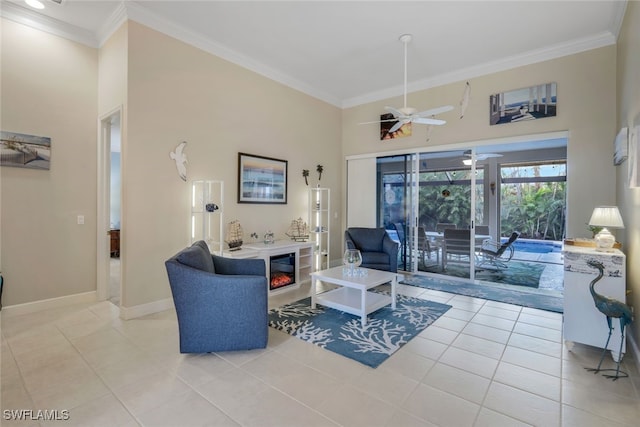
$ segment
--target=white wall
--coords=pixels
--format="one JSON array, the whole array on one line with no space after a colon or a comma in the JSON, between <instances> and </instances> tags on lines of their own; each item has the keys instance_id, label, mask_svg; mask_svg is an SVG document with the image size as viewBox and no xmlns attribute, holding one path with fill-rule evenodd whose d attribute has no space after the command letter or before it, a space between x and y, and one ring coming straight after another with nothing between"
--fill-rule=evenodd
<instances>
[{"instance_id":1,"label":"white wall","mask_svg":"<svg viewBox=\"0 0 640 427\"><path fill-rule=\"evenodd\" d=\"M247 241L252 231L262 236L268 228L275 232L277 238L286 239L285 232L294 218L307 218L308 196L302 173L303 168L311 170L309 185L317 185L316 164L325 166L321 184L332 191L331 207L341 213L340 198L341 113L339 109L129 20L128 28L127 101L127 130L122 153L123 183L123 306L130 307L171 297L163 261L189 243L190 184L181 180L169 155L181 141L187 141L188 180L215 179L225 181L224 217L226 222L237 219L242 223ZM238 151L288 160L288 205L237 204L237 173ZM337 249L332 251L332 258L341 258L341 229L333 228L331 239ZM340 217L331 220L341 223Z\"/></svg>"},{"instance_id":2,"label":"white wall","mask_svg":"<svg viewBox=\"0 0 640 427\"><path fill-rule=\"evenodd\" d=\"M95 49L3 19L1 25L1 46L0 83L2 88L0 121L2 130L51 137L51 159L50 170L4 167L0 168L1 207L1 265L4 282L2 301L5 306L87 292L95 291L96 263L96 162L98 53ZM85 225L77 225L77 215L84 215Z\"/></svg>"},{"instance_id":3,"label":"white wall","mask_svg":"<svg viewBox=\"0 0 640 427\"><path fill-rule=\"evenodd\" d=\"M617 99L618 117L616 130L626 126L640 125L640 68L640 3L631 1L627 3L627 7L623 24L618 42L617 83ZM617 230L616 234L623 244L623 249L627 256L627 287L630 292L627 297L627 303L635 307L636 318L634 323L630 326L636 345L640 345L640 331L638 313L640 306L640 251L640 188L628 188L628 169L630 161L627 161L617 168L617 202L620 207L625 227L623 231ZM612 145L613 137L609 139Z\"/></svg>"}]
</instances>

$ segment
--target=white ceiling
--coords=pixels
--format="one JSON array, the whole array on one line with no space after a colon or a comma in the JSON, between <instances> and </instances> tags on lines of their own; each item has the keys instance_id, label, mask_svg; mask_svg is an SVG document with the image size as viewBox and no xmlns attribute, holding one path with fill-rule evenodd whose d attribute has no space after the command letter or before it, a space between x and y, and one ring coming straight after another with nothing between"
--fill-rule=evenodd
<instances>
[{"instance_id":1,"label":"white ceiling","mask_svg":"<svg viewBox=\"0 0 640 427\"><path fill-rule=\"evenodd\" d=\"M517 0L505 1L318 1L135 1L63 0L61 6L50 0L42 0L47 8L36 13L20 0L5 0L0 11L4 17L97 47L126 19L134 20L192 44L273 79L340 107L348 107L402 94L403 70L403 46L397 37L407 32L414 36L408 50L409 92L469 78L616 43L627 1L537 1Z\"/></svg>"}]
</instances>

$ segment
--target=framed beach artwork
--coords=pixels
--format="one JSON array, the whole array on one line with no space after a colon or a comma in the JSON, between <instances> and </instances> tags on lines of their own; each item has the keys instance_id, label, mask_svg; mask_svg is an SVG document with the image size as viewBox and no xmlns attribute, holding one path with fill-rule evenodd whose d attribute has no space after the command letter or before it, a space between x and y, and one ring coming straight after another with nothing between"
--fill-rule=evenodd
<instances>
[{"instance_id":1,"label":"framed beach artwork","mask_svg":"<svg viewBox=\"0 0 640 427\"><path fill-rule=\"evenodd\" d=\"M393 121L387 121L395 118L392 113L387 113L380 116L381 123L380 124L380 140L386 140L393 139L401 137L412 136L412 127L411 123L407 123L394 132L389 132L393 126L397 123L397 120Z\"/></svg>"},{"instance_id":2,"label":"framed beach artwork","mask_svg":"<svg viewBox=\"0 0 640 427\"><path fill-rule=\"evenodd\" d=\"M533 120L556 116L557 106L557 83L548 83L490 95L490 125L502 124Z\"/></svg>"},{"instance_id":3,"label":"framed beach artwork","mask_svg":"<svg viewBox=\"0 0 640 427\"><path fill-rule=\"evenodd\" d=\"M50 170L51 142L52 138L4 131L0 131L0 166L6 166L26 168L46 170Z\"/></svg>"},{"instance_id":4,"label":"framed beach artwork","mask_svg":"<svg viewBox=\"0 0 640 427\"><path fill-rule=\"evenodd\" d=\"M283 160L243 153L239 153L238 158L238 203L287 204L287 186L288 162Z\"/></svg>"}]
</instances>

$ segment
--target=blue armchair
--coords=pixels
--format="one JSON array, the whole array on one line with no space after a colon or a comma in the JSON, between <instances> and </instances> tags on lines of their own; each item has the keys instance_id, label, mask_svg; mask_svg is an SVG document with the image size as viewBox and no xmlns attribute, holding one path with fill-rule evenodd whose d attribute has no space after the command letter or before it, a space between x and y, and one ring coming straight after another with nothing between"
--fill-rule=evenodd
<instances>
[{"instance_id":1,"label":"blue armchair","mask_svg":"<svg viewBox=\"0 0 640 427\"><path fill-rule=\"evenodd\" d=\"M398 260L398 243L391 239L384 228L372 228L352 227L345 230L345 241L347 249L356 249L360 250L362 257L362 267L394 272L393 273L397 272Z\"/></svg>"},{"instance_id":2,"label":"blue armchair","mask_svg":"<svg viewBox=\"0 0 640 427\"><path fill-rule=\"evenodd\" d=\"M199 353L266 348L268 335L268 289L264 259L233 259L212 255L204 241L199 241L181 251L165 262L178 320L181 353Z\"/></svg>"}]
</instances>

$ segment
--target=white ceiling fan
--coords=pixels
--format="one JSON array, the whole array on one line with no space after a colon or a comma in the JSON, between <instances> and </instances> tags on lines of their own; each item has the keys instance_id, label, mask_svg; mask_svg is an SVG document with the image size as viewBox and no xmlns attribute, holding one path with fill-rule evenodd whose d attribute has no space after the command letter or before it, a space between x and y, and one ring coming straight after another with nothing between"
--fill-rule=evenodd
<instances>
[{"instance_id":1,"label":"white ceiling fan","mask_svg":"<svg viewBox=\"0 0 640 427\"><path fill-rule=\"evenodd\" d=\"M485 160L489 158L494 158L504 156L502 154L494 153L476 153L476 160L479 161ZM471 150L468 150L464 152L464 156L471 158Z\"/></svg>"},{"instance_id":2,"label":"white ceiling fan","mask_svg":"<svg viewBox=\"0 0 640 427\"><path fill-rule=\"evenodd\" d=\"M495 158L504 156L502 154L494 153L477 153L476 156L475 160L477 161L481 161L486 160L489 158ZM463 163L468 166L472 164L471 154L471 150L468 150L463 153L465 157L468 157L464 159L463 158Z\"/></svg>"},{"instance_id":3,"label":"white ceiling fan","mask_svg":"<svg viewBox=\"0 0 640 427\"><path fill-rule=\"evenodd\" d=\"M402 34L399 39L404 45L404 105L401 109L387 106L384 107L385 111L392 114L395 118L391 119L362 123L363 124L389 122L398 122L387 132L392 133L398 130L404 125L408 123L414 123L430 125L444 125L447 121L433 118L435 115L440 114L451 110L455 107L449 105L435 108L420 112L416 109L411 107L407 107L407 45L412 39L412 34Z\"/></svg>"}]
</instances>

